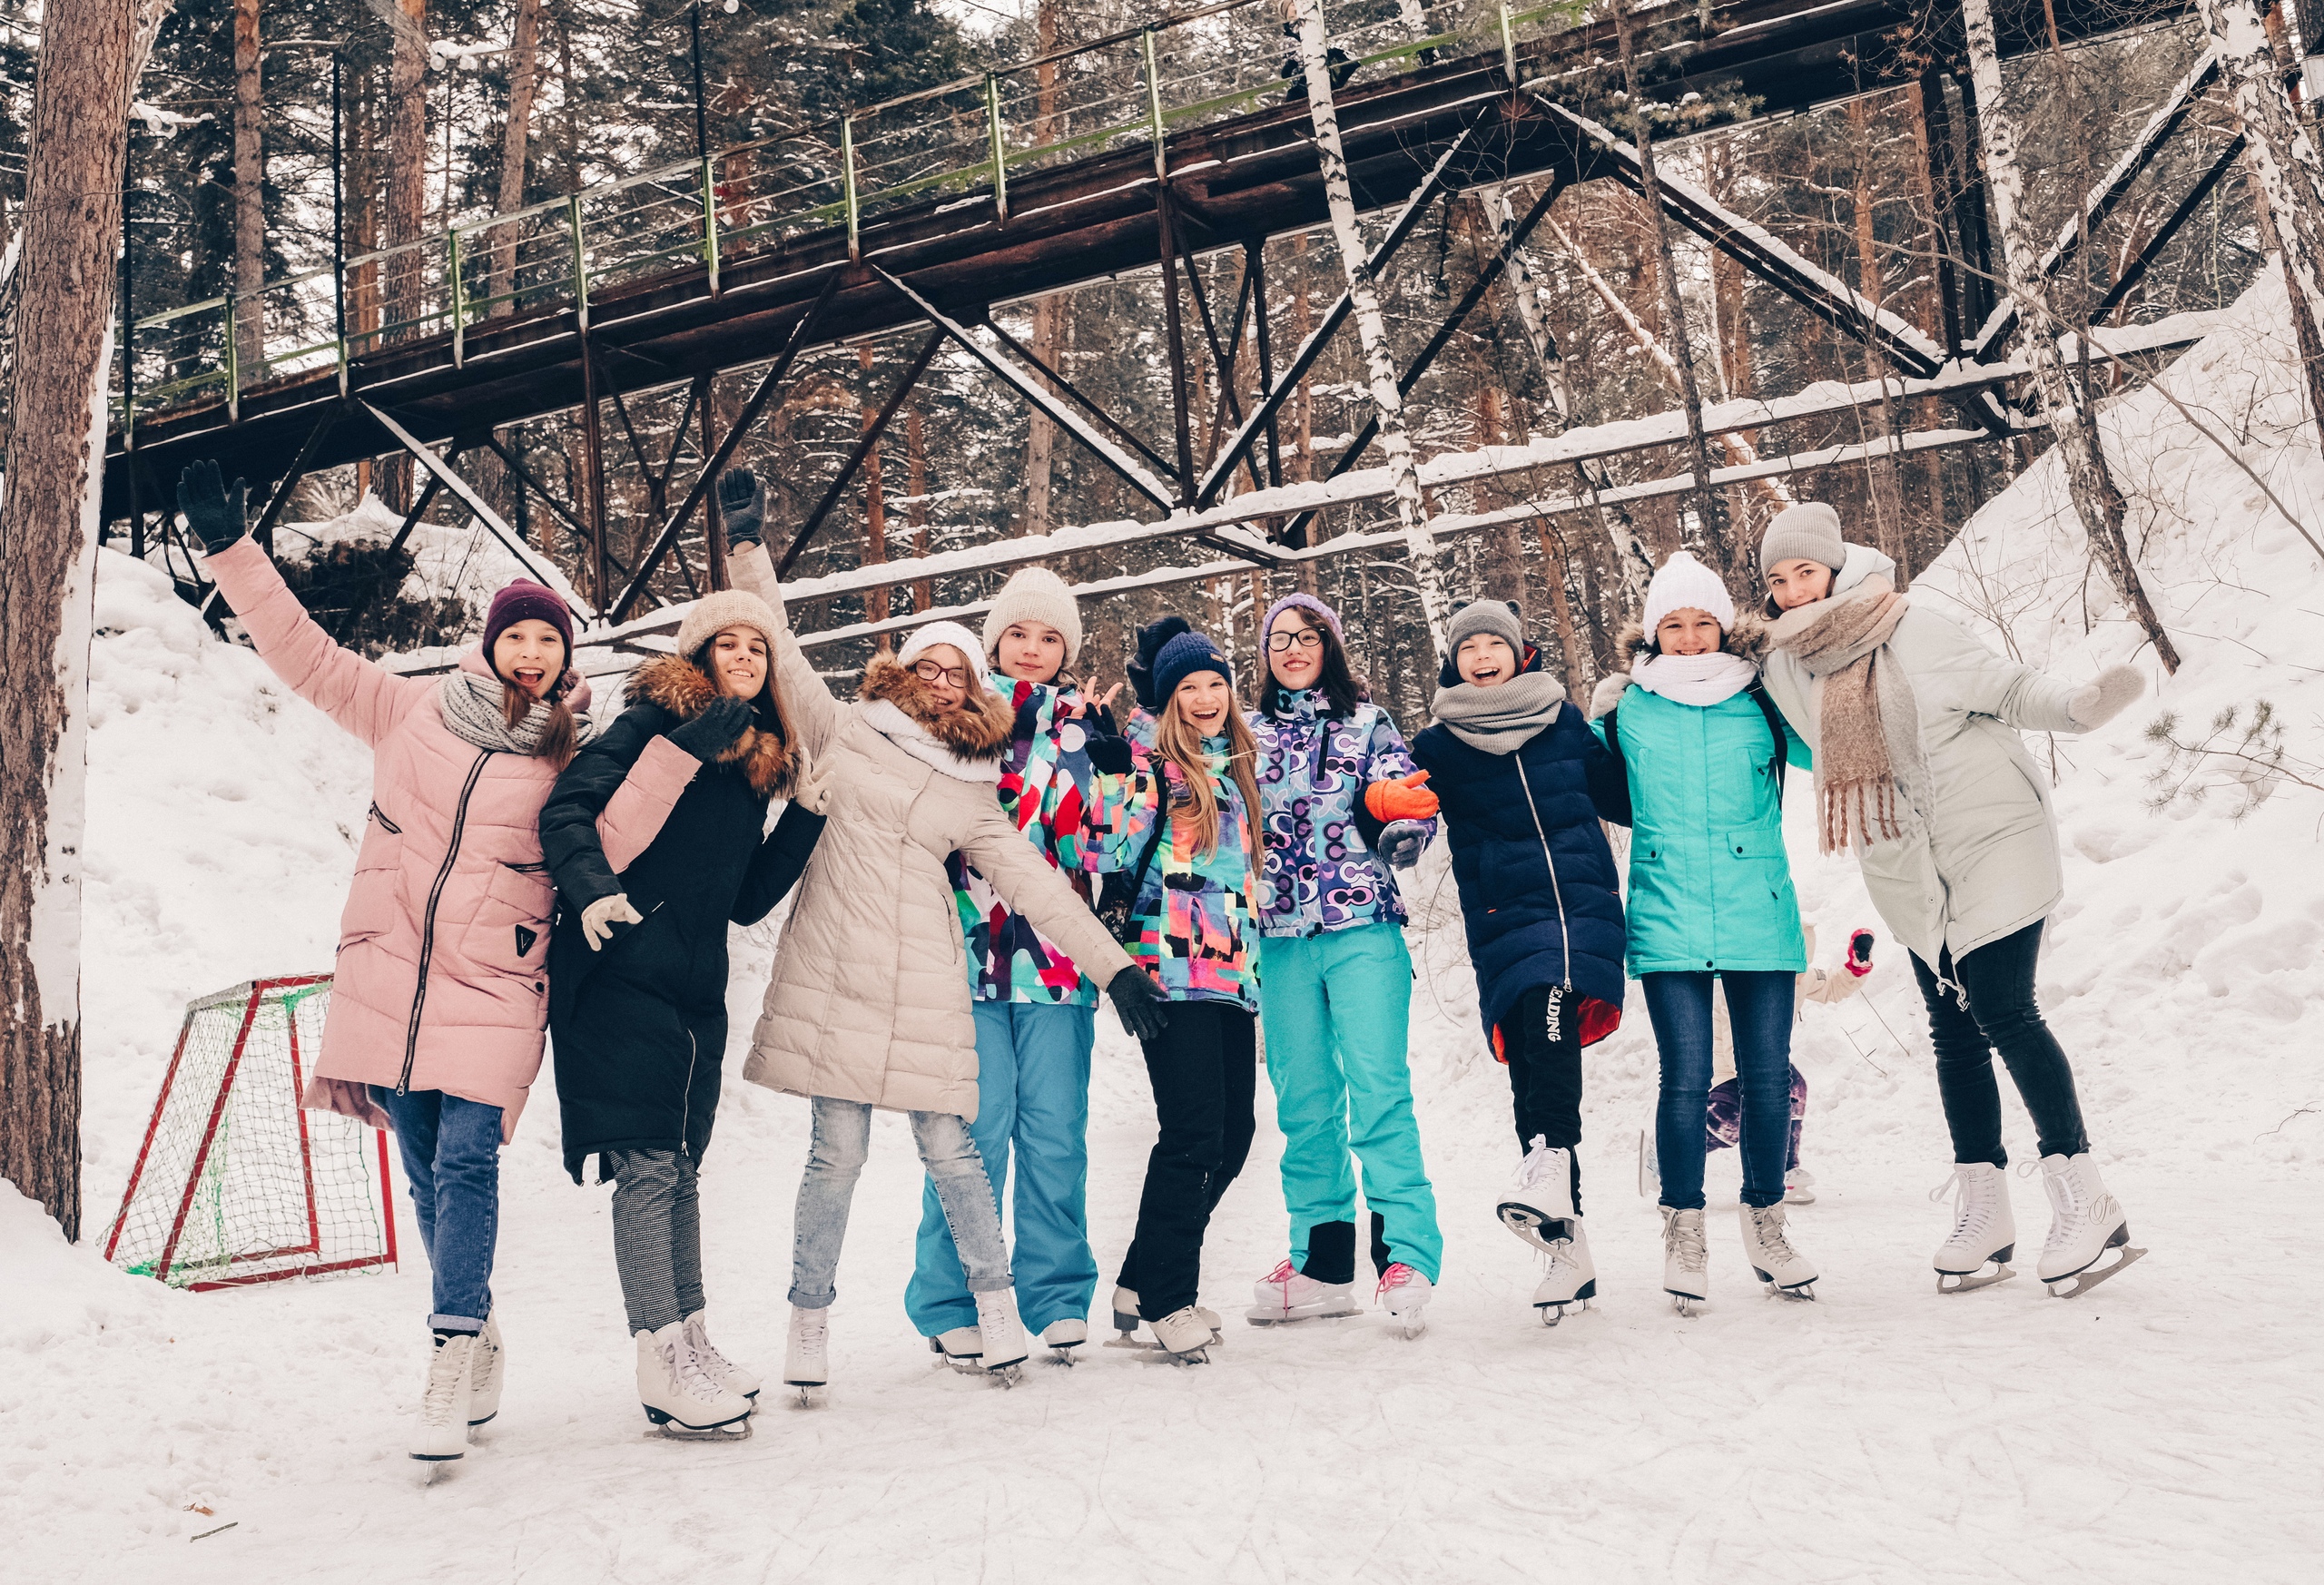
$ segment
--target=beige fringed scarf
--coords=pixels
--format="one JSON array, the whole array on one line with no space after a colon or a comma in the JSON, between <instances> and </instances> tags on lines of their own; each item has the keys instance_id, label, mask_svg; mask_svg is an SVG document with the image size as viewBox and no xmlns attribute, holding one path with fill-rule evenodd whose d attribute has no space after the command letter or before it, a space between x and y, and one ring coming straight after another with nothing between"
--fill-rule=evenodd
<instances>
[{"instance_id":1,"label":"beige fringed scarf","mask_svg":"<svg viewBox=\"0 0 2324 1585\"><path fill-rule=\"evenodd\" d=\"M1929 807L1931 788L1915 698L1902 667L1884 649L1909 605L1886 579L1875 576L1842 596L1789 611L1764 625L1769 645L1789 652L1813 676L1822 679L1815 762L1821 850L1826 852L1904 836Z\"/></svg>"}]
</instances>

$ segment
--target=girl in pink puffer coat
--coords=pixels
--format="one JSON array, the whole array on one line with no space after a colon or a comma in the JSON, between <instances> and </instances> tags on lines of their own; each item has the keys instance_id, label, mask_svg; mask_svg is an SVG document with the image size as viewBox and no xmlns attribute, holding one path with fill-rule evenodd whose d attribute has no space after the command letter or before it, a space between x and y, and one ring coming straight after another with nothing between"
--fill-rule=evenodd
<instances>
[{"instance_id":1,"label":"girl in pink puffer coat","mask_svg":"<svg viewBox=\"0 0 2324 1585\"><path fill-rule=\"evenodd\" d=\"M262 547L244 535L244 484L226 492L214 462L191 466L178 485L181 509L207 552L206 566L261 658L282 682L374 751L373 794L341 923L330 1015L304 1104L395 1130L433 1276L433 1351L412 1457L438 1461L461 1457L469 1428L497 1413L503 1353L488 1290L497 1228L497 1150L511 1136L542 1058L547 1004L546 967L555 896L539 842L538 814L564 765L590 733L587 683L569 665L572 617L559 596L539 584L515 581L494 596L482 639L446 677L401 677L338 645L300 605ZM655 825L684 785L656 760L635 770L599 820L607 848L628 851L622 830Z\"/></svg>"}]
</instances>

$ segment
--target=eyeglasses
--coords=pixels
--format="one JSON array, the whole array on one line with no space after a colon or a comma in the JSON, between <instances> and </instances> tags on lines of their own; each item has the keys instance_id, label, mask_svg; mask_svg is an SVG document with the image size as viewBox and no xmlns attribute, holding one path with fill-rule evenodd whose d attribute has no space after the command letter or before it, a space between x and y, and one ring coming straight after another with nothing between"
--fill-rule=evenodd
<instances>
[{"instance_id":1,"label":"eyeglasses","mask_svg":"<svg viewBox=\"0 0 2324 1585\"><path fill-rule=\"evenodd\" d=\"M1304 628L1299 630L1270 633L1266 645L1271 652L1285 652L1295 645L1304 649L1319 648L1323 643L1323 635L1319 629Z\"/></svg>"},{"instance_id":2,"label":"eyeglasses","mask_svg":"<svg viewBox=\"0 0 2324 1585\"><path fill-rule=\"evenodd\" d=\"M966 667L947 667L934 661L923 659L914 663L911 669L915 675L924 682L931 683L945 682L953 686L966 688L970 676Z\"/></svg>"}]
</instances>

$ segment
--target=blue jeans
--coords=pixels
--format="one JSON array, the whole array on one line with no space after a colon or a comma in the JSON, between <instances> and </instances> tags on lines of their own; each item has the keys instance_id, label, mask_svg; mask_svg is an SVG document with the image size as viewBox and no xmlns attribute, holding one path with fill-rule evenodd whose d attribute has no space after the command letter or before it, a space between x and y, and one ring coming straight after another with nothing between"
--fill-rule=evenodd
<instances>
[{"instance_id":1,"label":"blue jeans","mask_svg":"<svg viewBox=\"0 0 2324 1585\"><path fill-rule=\"evenodd\" d=\"M491 1309L489 1284L497 1241L498 1157L503 1109L435 1090L410 1091L399 1096L391 1088L374 1086L370 1095L388 1112L398 1140L419 1230L433 1271L433 1328L452 1332L478 1333Z\"/></svg>"},{"instance_id":2,"label":"blue jeans","mask_svg":"<svg viewBox=\"0 0 2324 1585\"><path fill-rule=\"evenodd\" d=\"M1789 1121L1789 1039L1795 1010L1795 973L1783 970L1649 973L1641 980L1660 1058L1660 1086L1657 1121L1657 1147L1661 1180L1661 1206L1696 1210L1704 1206L1705 1120L1713 1065L1713 979L1723 978L1730 1019L1741 1108L1742 1201L1759 1208L1777 1204L1783 1196Z\"/></svg>"},{"instance_id":3,"label":"blue jeans","mask_svg":"<svg viewBox=\"0 0 2324 1585\"><path fill-rule=\"evenodd\" d=\"M970 1131L998 1207L1014 1168L1012 1270L1021 1321L1035 1333L1063 1318L1087 1319L1098 1275L1087 1229L1088 1089L1096 1012L1092 1007L978 999L974 1006L979 1066L979 1112ZM914 1273L904 1295L908 1315L920 1334L929 1336L976 1324L975 1305L936 1181L931 1176L925 1186Z\"/></svg>"},{"instance_id":4,"label":"blue jeans","mask_svg":"<svg viewBox=\"0 0 2324 1585\"><path fill-rule=\"evenodd\" d=\"M872 1108L868 1104L819 1097L813 1099L811 1152L800 1188L794 1223L794 1265L789 1303L804 1309L823 1309L834 1302L836 1269L843 1244L853 1190L868 1155ZM1011 1279L996 1204L975 1142L964 1120L951 1113L914 1111L908 1114L921 1160L936 1187L973 1294L1009 1288Z\"/></svg>"}]
</instances>

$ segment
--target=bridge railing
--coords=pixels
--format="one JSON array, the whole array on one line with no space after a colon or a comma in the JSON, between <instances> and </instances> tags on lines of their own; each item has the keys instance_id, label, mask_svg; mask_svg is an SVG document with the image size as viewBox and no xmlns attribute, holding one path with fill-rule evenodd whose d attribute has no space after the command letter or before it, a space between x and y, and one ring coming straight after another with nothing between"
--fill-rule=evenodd
<instances>
[{"instance_id":1,"label":"bridge railing","mask_svg":"<svg viewBox=\"0 0 2324 1585\"><path fill-rule=\"evenodd\" d=\"M654 275L704 270L714 292L724 266L807 234L845 226L852 248L863 224L892 208L935 199L989 205L1006 221L1011 180L1053 164L1158 143L1174 133L1301 96L1295 48L1272 0L1222 0L1145 27L856 111L832 123L655 168L505 214L477 217L430 236L136 320L117 364L113 412L126 428L153 412L216 401L236 420L243 395L276 380L336 368L397 343L448 337L454 363L464 362L469 333L497 318L586 310L594 297ZM1332 19L1334 74L1376 78L1437 59L1514 52L1517 43L1576 25L1590 0L1517 5L1509 0L1356 0Z\"/></svg>"}]
</instances>

